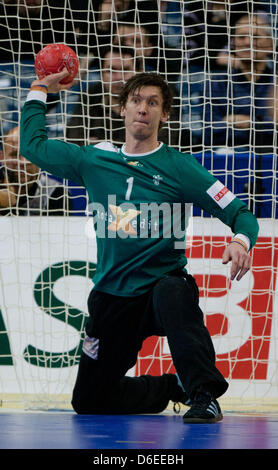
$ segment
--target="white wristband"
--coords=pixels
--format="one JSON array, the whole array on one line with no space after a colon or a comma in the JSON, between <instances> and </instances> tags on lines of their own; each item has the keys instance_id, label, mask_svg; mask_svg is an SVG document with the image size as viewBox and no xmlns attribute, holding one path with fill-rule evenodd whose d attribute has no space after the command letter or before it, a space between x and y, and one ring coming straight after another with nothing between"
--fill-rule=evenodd
<instances>
[{"instance_id":1,"label":"white wristband","mask_svg":"<svg viewBox=\"0 0 278 470\"><path fill-rule=\"evenodd\" d=\"M244 242L245 243L247 247L247 251L249 251L251 244L249 238L245 235L238 233L240 234L236 234L233 238L237 238Z\"/></svg>"},{"instance_id":2,"label":"white wristband","mask_svg":"<svg viewBox=\"0 0 278 470\"><path fill-rule=\"evenodd\" d=\"M27 101L36 100L41 101L45 103L46 103L47 99L47 95L45 92L37 90L30 90L27 96L26 103Z\"/></svg>"}]
</instances>

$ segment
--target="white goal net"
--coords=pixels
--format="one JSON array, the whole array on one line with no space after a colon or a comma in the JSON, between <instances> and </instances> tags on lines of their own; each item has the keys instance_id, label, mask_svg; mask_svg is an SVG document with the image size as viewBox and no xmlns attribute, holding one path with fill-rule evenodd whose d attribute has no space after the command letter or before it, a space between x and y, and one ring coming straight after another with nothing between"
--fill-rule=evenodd
<instances>
[{"instance_id":1,"label":"white goal net","mask_svg":"<svg viewBox=\"0 0 278 470\"><path fill-rule=\"evenodd\" d=\"M189 269L199 285L201 306L216 349L217 365L231 386L225 396L226 404L260 409L278 405L278 331L277 314L278 310L277 133L277 86L276 79L277 5L275 0L255 1L229 0L85 0L1 0L0 5L0 328L0 406L5 407L44 408L69 408L88 313L86 304L96 264L96 245L88 217L86 191L73 181L65 181L44 172L20 157L18 130L21 110L32 82L35 78L34 59L39 50L47 44L62 43L73 48L79 57L79 72L71 90L48 96L47 127L49 137L83 145L109 140L118 146L124 143L125 135L117 97L123 82L136 73L146 71L162 72L174 92L174 104L169 120L160 133L160 140L184 152L193 153L200 162L248 205L258 218L260 226L259 242L252 251L252 270L238 283L229 281L229 268L221 263L223 249L232 234L223 224L197 209L193 210L194 230L188 251ZM145 341L136 365L129 375L175 372L166 338L151 337Z\"/></svg>"}]
</instances>

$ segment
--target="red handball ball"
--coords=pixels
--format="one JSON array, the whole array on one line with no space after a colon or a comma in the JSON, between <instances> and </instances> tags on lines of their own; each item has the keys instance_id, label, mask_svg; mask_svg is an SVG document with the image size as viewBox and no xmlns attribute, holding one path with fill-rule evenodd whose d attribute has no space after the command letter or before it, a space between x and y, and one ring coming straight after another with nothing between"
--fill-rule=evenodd
<instances>
[{"instance_id":1,"label":"red handball ball","mask_svg":"<svg viewBox=\"0 0 278 470\"><path fill-rule=\"evenodd\" d=\"M37 53L35 60L35 72L39 79L41 79L48 75L60 72L66 67L70 75L64 78L60 83L65 84L70 83L76 76L78 74L79 64L77 56L73 49L66 45L62 44L49 44Z\"/></svg>"}]
</instances>

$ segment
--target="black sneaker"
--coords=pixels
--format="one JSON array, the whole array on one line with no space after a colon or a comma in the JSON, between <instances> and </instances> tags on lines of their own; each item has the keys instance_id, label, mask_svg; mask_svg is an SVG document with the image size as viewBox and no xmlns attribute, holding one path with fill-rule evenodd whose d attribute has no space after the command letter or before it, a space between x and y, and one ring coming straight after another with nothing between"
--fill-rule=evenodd
<instances>
[{"instance_id":1,"label":"black sneaker","mask_svg":"<svg viewBox=\"0 0 278 470\"><path fill-rule=\"evenodd\" d=\"M192 404L189 410L184 414L183 419L183 423L215 423L222 420L223 416L219 404L216 399L213 398L210 393L202 390L203 391L197 391L192 401Z\"/></svg>"}]
</instances>

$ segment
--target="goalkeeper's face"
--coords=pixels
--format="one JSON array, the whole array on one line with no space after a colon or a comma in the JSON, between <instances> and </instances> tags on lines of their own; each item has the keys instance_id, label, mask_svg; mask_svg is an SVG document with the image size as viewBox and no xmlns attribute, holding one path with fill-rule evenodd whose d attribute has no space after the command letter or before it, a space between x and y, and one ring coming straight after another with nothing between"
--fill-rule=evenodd
<instances>
[{"instance_id":1,"label":"goalkeeper's face","mask_svg":"<svg viewBox=\"0 0 278 470\"><path fill-rule=\"evenodd\" d=\"M160 88L155 86L144 86L129 95L126 103L121 110L121 115L125 120L125 124L127 135L134 137L135 139L142 140L150 138L157 138L159 128L161 124L167 121L168 117L168 113L163 110L163 97Z\"/></svg>"}]
</instances>

